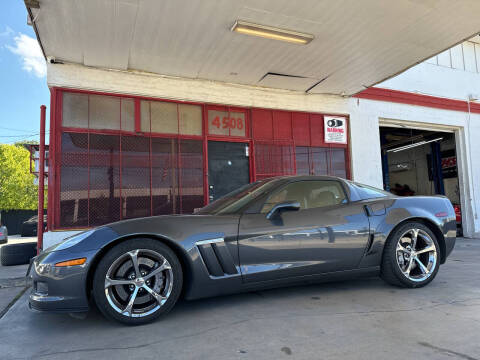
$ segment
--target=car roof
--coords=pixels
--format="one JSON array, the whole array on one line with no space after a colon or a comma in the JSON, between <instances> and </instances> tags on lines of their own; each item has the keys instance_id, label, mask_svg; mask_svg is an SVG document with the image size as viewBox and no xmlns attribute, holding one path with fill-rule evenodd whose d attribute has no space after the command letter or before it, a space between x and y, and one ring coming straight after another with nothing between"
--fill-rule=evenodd
<instances>
[{"instance_id":1,"label":"car roof","mask_svg":"<svg viewBox=\"0 0 480 360\"><path fill-rule=\"evenodd\" d=\"M287 175L285 176L279 176L270 178L264 180L269 180L273 181L278 180L292 181L311 180L331 180L344 182L347 180L345 179L340 177L325 175Z\"/></svg>"}]
</instances>

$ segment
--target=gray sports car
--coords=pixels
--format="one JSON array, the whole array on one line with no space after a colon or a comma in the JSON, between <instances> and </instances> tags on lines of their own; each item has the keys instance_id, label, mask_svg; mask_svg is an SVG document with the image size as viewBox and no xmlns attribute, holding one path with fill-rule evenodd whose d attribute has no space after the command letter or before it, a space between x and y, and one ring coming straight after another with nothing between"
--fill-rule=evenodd
<instances>
[{"instance_id":1,"label":"gray sports car","mask_svg":"<svg viewBox=\"0 0 480 360\"><path fill-rule=\"evenodd\" d=\"M432 281L454 247L456 232L455 211L446 197L398 197L384 191L335 177L294 176L273 178L252 183L231 193L190 215L159 216L121 221L78 234L46 250L34 259L29 272L34 281L29 305L36 310L68 312L87 312L91 298L106 317L128 324L142 324L153 320L170 311L180 297L191 299L273 287L377 274L390 284L405 287L421 287Z\"/></svg>"}]
</instances>

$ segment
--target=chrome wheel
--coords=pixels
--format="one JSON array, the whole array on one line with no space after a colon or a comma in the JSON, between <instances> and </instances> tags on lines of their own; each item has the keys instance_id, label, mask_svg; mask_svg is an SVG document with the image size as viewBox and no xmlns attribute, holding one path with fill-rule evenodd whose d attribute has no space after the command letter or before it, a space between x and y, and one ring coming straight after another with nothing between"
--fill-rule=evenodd
<instances>
[{"instance_id":1,"label":"chrome wheel","mask_svg":"<svg viewBox=\"0 0 480 360\"><path fill-rule=\"evenodd\" d=\"M165 257L155 251L146 249L138 249L127 252L116 259L109 267L105 279L104 288L106 297L111 307L120 314L129 317L142 317L147 316L155 312L166 303L171 293L173 285L173 272L170 264Z\"/></svg>"},{"instance_id":2,"label":"chrome wheel","mask_svg":"<svg viewBox=\"0 0 480 360\"><path fill-rule=\"evenodd\" d=\"M408 230L399 237L396 248L396 255L397 263L403 275L408 279L415 282L421 282L429 278L434 271L437 265L437 249L434 241L426 231L416 228Z\"/></svg>"}]
</instances>

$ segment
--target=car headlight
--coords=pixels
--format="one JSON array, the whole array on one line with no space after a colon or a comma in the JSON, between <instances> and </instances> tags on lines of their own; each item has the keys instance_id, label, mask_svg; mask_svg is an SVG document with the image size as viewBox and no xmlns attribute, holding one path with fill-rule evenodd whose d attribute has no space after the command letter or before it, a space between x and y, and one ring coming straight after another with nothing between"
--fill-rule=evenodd
<instances>
[{"instance_id":1,"label":"car headlight","mask_svg":"<svg viewBox=\"0 0 480 360\"><path fill-rule=\"evenodd\" d=\"M68 248L72 247L80 242L92 234L95 230L93 229L75 235L66 239L57 245L56 246L55 245L53 250L64 250Z\"/></svg>"}]
</instances>

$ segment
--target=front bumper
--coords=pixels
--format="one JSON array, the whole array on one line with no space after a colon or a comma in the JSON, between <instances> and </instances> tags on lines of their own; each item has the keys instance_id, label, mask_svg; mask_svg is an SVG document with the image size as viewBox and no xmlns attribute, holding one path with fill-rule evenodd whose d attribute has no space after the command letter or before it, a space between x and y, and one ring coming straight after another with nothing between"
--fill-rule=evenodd
<instances>
[{"instance_id":1,"label":"front bumper","mask_svg":"<svg viewBox=\"0 0 480 360\"><path fill-rule=\"evenodd\" d=\"M32 279L32 288L29 299L29 308L34 310L56 312L83 312L89 309L86 285L89 265L91 261L93 254L88 254L86 263L78 266L60 267L54 267L56 263L74 258L71 253L67 253L64 251L41 253L38 257L33 258L26 276ZM87 254L80 256L84 258Z\"/></svg>"}]
</instances>

